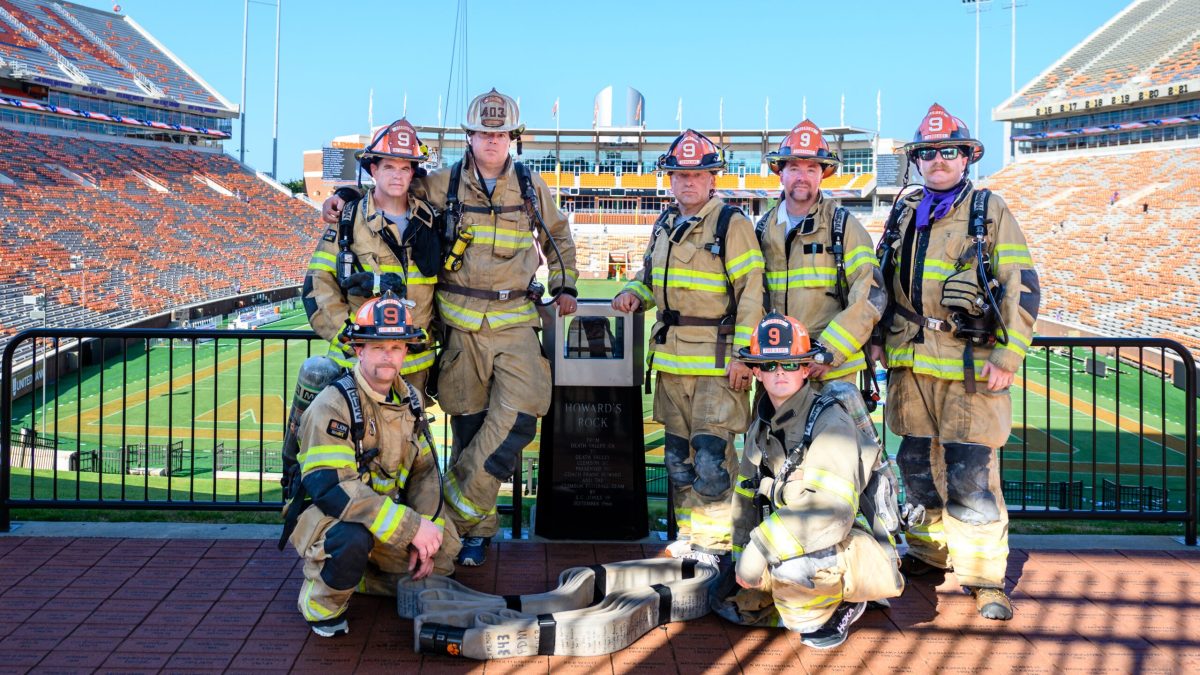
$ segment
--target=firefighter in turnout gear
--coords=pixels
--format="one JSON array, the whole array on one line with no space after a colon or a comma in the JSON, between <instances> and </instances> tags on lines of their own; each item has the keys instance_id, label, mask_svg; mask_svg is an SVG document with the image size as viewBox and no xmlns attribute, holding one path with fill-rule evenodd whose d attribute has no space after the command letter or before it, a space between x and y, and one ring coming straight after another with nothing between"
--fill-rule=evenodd
<instances>
[{"instance_id":1,"label":"firefighter in turnout gear","mask_svg":"<svg viewBox=\"0 0 1200 675\"><path fill-rule=\"evenodd\" d=\"M831 365L810 365L810 376L815 382L843 379L852 382L867 367L864 348L887 302L870 235L853 215L821 194L820 181L834 174L840 162L815 124L806 119L794 128L775 151L766 156L770 169L781 178L782 200L759 220L756 230L765 261L768 296L766 307L797 318L834 354Z\"/></svg>"},{"instance_id":2,"label":"firefighter in turnout gear","mask_svg":"<svg viewBox=\"0 0 1200 675\"><path fill-rule=\"evenodd\" d=\"M418 164L428 158L428 152L407 120L402 119L380 129L359 156L360 169L371 175L376 185L360 200L353 200L342 218L324 232L312 257L303 283L302 298L313 331L329 342L328 354L309 358L302 365L290 413L284 455L293 459L298 449L298 434L301 416L312 398L340 373L354 365L354 354L346 336L356 311L367 300L389 290L413 303L411 307L415 325L426 333L420 341L412 343L401 375L424 396L427 377L435 357L429 332L433 316L433 290L440 258L440 243L434 225L434 212L429 203L410 194L410 183L425 172Z\"/></svg>"},{"instance_id":3,"label":"firefighter in turnout gear","mask_svg":"<svg viewBox=\"0 0 1200 675\"><path fill-rule=\"evenodd\" d=\"M298 600L298 609L318 636L331 637L349 632L344 615L354 591L394 596L400 575L422 578L432 573L451 575L459 543L453 528L445 528L441 516L441 489L434 449L416 390L398 377L410 345L421 339L423 331L411 324L406 306L390 291L361 305L347 333L356 357L356 365L318 395L302 418L300 463L302 489L288 506L290 542L304 560L304 579Z\"/></svg>"},{"instance_id":4,"label":"firefighter in turnout gear","mask_svg":"<svg viewBox=\"0 0 1200 675\"><path fill-rule=\"evenodd\" d=\"M756 418L749 429L733 502L733 537L736 579L726 579L714 596L714 610L731 621L745 625L782 626L800 633L802 643L822 650L844 643L850 625L861 616L868 602L899 596L904 586L892 534L900 529L894 474L877 441L873 425L857 387L847 382L828 383L820 393L808 383L812 368L834 357L818 343L813 343L803 325L794 318L771 311L758 326L749 347L739 350L739 358L748 362L766 393L756 404Z\"/></svg>"},{"instance_id":5,"label":"firefighter in turnout gear","mask_svg":"<svg viewBox=\"0 0 1200 675\"><path fill-rule=\"evenodd\" d=\"M925 186L895 204L878 250L891 302L875 339L890 371L886 423L902 440L897 456L905 486L906 539L909 547L902 569L911 576L952 567L959 582L974 594L979 612L986 618L1008 620L1013 610L1004 590L1008 543L1008 517L1001 489L998 453L1009 437L1012 416L1009 388L1031 342L1040 302L1040 283L1026 241L1011 211L999 196L974 187L967 177L968 166L981 158L984 148L962 121L934 103L905 150L924 178Z\"/></svg>"},{"instance_id":6,"label":"firefighter in turnout gear","mask_svg":"<svg viewBox=\"0 0 1200 675\"><path fill-rule=\"evenodd\" d=\"M714 564L730 550L730 505L737 459L733 438L749 426L750 368L730 358L735 348L749 345L751 331L762 316L763 262L751 223L739 210L714 197L715 175L725 164L723 151L706 137L690 129L677 137L657 166L668 173L676 203L666 209L655 223L641 272L611 302L619 312L658 309L650 343L649 370L656 372L654 419L665 426L664 458L673 492L673 502L679 526L679 540L669 548L676 557L686 556Z\"/></svg>"},{"instance_id":7,"label":"firefighter in turnout gear","mask_svg":"<svg viewBox=\"0 0 1200 675\"><path fill-rule=\"evenodd\" d=\"M576 311L576 283L575 250L566 216L556 208L552 193L539 175L511 158L508 151L523 131L516 101L494 89L473 99L467 111L468 150L464 159L419 181L413 190L427 198L443 215L438 222L447 256L439 271L436 295L438 313L445 330L438 383L440 405L451 418L454 441L445 488L448 517L464 539L459 565L482 565L492 537L498 530L496 499L500 485L512 476L526 446L534 439L537 421L549 409L552 386L549 362L542 354L538 335L540 320L534 301L541 295L534 276L544 260L549 271L547 286L558 311L565 315ZM326 220L340 211L340 198L325 203Z\"/></svg>"}]
</instances>

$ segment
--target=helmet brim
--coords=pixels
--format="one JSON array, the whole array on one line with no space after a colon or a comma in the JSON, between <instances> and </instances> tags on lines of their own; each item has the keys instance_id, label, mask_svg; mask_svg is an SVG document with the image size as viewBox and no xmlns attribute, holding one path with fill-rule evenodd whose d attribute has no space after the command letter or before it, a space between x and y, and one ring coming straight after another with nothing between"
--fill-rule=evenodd
<instances>
[{"instance_id":1,"label":"helmet brim","mask_svg":"<svg viewBox=\"0 0 1200 675\"><path fill-rule=\"evenodd\" d=\"M835 156L829 157L805 156L775 153L767 153L764 158L771 171L776 174L780 174L788 161L810 161L815 162L823 166L823 178L827 178L833 175L841 164L841 160Z\"/></svg>"},{"instance_id":2,"label":"helmet brim","mask_svg":"<svg viewBox=\"0 0 1200 675\"><path fill-rule=\"evenodd\" d=\"M751 355L749 347L741 347L735 356L736 360L752 365L756 363L775 362L810 364L819 363L818 357L830 353L826 350L818 347L799 355L776 356L768 355Z\"/></svg>"}]
</instances>

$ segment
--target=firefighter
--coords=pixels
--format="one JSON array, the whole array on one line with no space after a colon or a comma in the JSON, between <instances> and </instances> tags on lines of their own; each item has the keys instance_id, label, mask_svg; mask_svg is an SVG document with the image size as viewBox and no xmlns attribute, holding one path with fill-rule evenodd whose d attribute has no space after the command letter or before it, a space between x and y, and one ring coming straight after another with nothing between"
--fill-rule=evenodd
<instances>
[{"instance_id":1,"label":"firefighter","mask_svg":"<svg viewBox=\"0 0 1200 675\"><path fill-rule=\"evenodd\" d=\"M813 367L834 357L818 343L812 342L805 327L794 318L771 311L757 327L749 347L739 350L739 358L748 362L766 394L756 403L756 417L748 432L733 503L733 533L736 585L726 582L716 596L715 611L735 623L760 626L784 626L801 634L800 642L817 649L829 649L845 642L850 625L863 614L867 603L900 595L904 582L888 527L870 528L891 521L898 529L898 509L890 483L894 481L857 388L846 382L830 383L820 392L808 384ZM864 419L865 432L855 423Z\"/></svg>"},{"instance_id":2,"label":"firefighter","mask_svg":"<svg viewBox=\"0 0 1200 675\"><path fill-rule=\"evenodd\" d=\"M411 194L411 182L426 172L419 164L428 159L428 150L406 118L380 129L359 155L360 169L371 176L375 184L362 199L351 201L345 218L326 230L317 245L304 280L302 298L311 327L330 344L326 358L312 356L302 364L289 418L284 457L295 458L300 417L314 396L344 368L353 368L354 356L346 334L357 309L369 299L389 290L410 302L415 325L427 334L423 339L412 343L401 375L424 396L427 377L435 358L429 333L433 317L433 290L440 258L440 242L434 226L434 212L429 203Z\"/></svg>"},{"instance_id":3,"label":"firefighter","mask_svg":"<svg viewBox=\"0 0 1200 675\"><path fill-rule=\"evenodd\" d=\"M552 386L548 359L543 356L538 335L540 320L533 301L541 296L535 275L544 257L549 272L547 285L559 313L572 314L577 306L575 250L566 216L555 207L553 197L541 177L510 157L509 150L524 130L515 100L493 89L471 101L464 125L469 142L464 159L421 180L413 187L446 215L440 225L447 258L439 271L436 295L438 313L445 328L438 385L441 407L451 418L454 441L445 487L448 513L464 540L458 563L469 566L484 564L492 536L498 531L496 500L501 481L509 480L536 432L537 419L548 411ZM328 199L324 208L326 220L341 211L341 195Z\"/></svg>"},{"instance_id":4,"label":"firefighter","mask_svg":"<svg viewBox=\"0 0 1200 675\"><path fill-rule=\"evenodd\" d=\"M748 427L751 372L745 364L731 359L733 349L749 344L751 331L762 316L763 262L751 223L739 210L714 197L716 174L726 165L723 151L708 138L690 129L678 136L658 161L658 168L667 172L676 202L663 211L653 229L641 272L611 301L614 309L624 312L658 309L650 343L649 369L655 373L654 419L665 426L664 458L673 492L673 502L679 525L679 540L670 546L671 554L715 564L728 560L730 549L730 505L737 459L733 438Z\"/></svg>"},{"instance_id":5,"label":"firefighter","mask_svg":"<svg viewBox=\"0 0 1200 675\"><path fill-rule=\"evenodd\" d=\"M867 367L864 349L887 301L875 256L872 240L859 221L839 204L822 196L820 181L834 174L841 160L831 152L817 125L805 119L784 138L777 150L765 156L771 170L780 177L783 198L761 218L756 228L765 263L769 301L765 307L795 317L811 330L833 353L833 363L810 365L810 378L817 382L841 379L853 382Z\"/></svg>"},{"instance_id":6,"label":"firefighter","mask_svg":"<svg viewBox=\"0 0 1200 675\"><path fill-rule=\"evenodd\" d=\"M1025 238L1010 210L999 196L974 187L967 175L968 166L981 158L984 148L962 121L934 103L905 151L924 179L924 187L896 202L878 249L890 301L875 340L889 370L889 398L885 418L890 429L902 439L897 457L906 489L906 538L910 548L901 568L910 577L952 567L958 581L974 595L979 613L988 619L1009 620L1013 610L1004 589L1008 544L1008 518L1001 489L998 456L1011 431L1011 401L1009 388L1031 342L1040 302L1040 283Z\"/></svg>"},{"instance_id":7,"label":"firefighter","mask_svg":"<svg viewBox=\"0 0 1200 675\"><path fill-rule=\"evenodd\" d=\"M349 627L344 615L354 591L394 596L399 575L410 574L417 580L433 573L451 575L459 543L453 528L445 528L441 515L441 488L431 435L421 432L425 422L416 390L399 378L410 345L421 339L423 332L411 322L409 310L391 291L360 306L347 333L357 361L352 370L324 389L303 415L300 433L301 494L287 508L301 510L288 539L304 561L304 579L298 600L298 609L318 636L331 637L348 633Z\"/></svg>"}]
</instances>

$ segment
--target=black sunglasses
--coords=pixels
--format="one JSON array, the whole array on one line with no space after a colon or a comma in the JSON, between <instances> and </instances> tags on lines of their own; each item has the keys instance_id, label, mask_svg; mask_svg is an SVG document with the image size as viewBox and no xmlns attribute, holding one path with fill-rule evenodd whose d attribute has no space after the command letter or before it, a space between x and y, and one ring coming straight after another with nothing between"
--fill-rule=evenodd
<instances>
[{"instance_id":1,"label":"black sunglasses","mask_svg":"<svg viewBox=\"0 0 1200 675\"><path fill-rule=\"evenodd\" d=\"M939 153L943 159L950 160L958 158L960 154L965 155L965 151L961 148L956 146L938 147L925 147L915 150L914 153L920 160L927 161L933 160Z\"/></svg>"},{"instance_id":2,"label":"black sunglasses","mask_svg":"<svg viewBox=\"0 0 1200 675\"><path fill-rule=\"evenodd\" d=\"M796 362L782 362L773 361L769 362L764 362L756 364L753 366L764 372L773 372L777 366L782 368L785 372L793 372L799 370L803 364Z\"/></svg>"}]
</instances>

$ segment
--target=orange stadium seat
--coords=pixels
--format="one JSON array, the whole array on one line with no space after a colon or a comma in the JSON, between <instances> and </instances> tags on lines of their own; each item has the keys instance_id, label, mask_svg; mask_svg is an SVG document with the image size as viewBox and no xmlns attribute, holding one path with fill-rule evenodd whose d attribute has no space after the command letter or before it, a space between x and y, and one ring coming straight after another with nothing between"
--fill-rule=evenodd
<instances>
[{"instance_id":1,"label":"orange stadium seat","mask_svg":"<svg viewBox=\"0 0 1200 675\"><path fill-rule=\"evenodd\" d=\"M579 176L579 188L607 189L615 187L616 181L614 174L606 173L595 174L593 173L581 173Z\"/></svg>"},{"instance_id":2,"label":"orange stadium seat","mask_svg":"<svg viewBox=\"0 0 1200 675\"><path fill-rule=\"evenodd\" d=\"M1054 162L1032 161L1012 163L983 182L1007 202L1025 233L1041 276L1043 305L1041 315L1050 320L1060 319L1114 335L1154 335L1169 332L1191 350L1200 349L1200 310L1193 300L1200 291L1200 275L1190 264L1164 265L1161 260L1188 261L1193 260L1189 239L1200 204L1200 149L1154 149L1146 151L1095 157L1075 157Z\"/></svg>"},{"instance_id":3,"label":"orange stadium seat","mask_svg":"<svg viewBox=\"0 0 1200 675\"><path fill-rule=\"evenodd\" d=\"M644 174L623 174L621 178L622 187L633 189L655 189L659 187L657 174L653 173L646 173Z\"/></svg>"},{"instance_id":4,"label":"orange stadium seat","mask_svg":"<svg viewBox=\"0 0 1200 675\"><path fill-rule=\"evenodd\" d=\"M779 188L780 184L778 176L769 173L765 176L760 176L756 174L747 174L745 177L745 189L766 189L770 190Z\"/></svg>"},{"instance_id":5,"label":"orange stadium seat","mask_svg":"<svg viewBox=\"0 0 1200 675\"><path fill-rule=\"evenodd\" d=\"M8 241L23 245L0 247L0 329L7 333L33 325L19 305L19 296L37 288L49 294L49 325L114 326L185 304L228 296L235 287L246 294L299 283L321 229L315 209L274 189L226 155L179 148L137 146L77 138L66 144L61 137L19 132L0 134L0 172L16 180L16 185L0 186L0 225ZM130 171L150 176L169 190L166 194L151 189ZM88 179L96 188L84 187L57 170L56 165ZM233 196L217 193L196 176L224 186ZM82 256L82 269L72 269L72 256Z\"/></svg>"}]
</instances>

